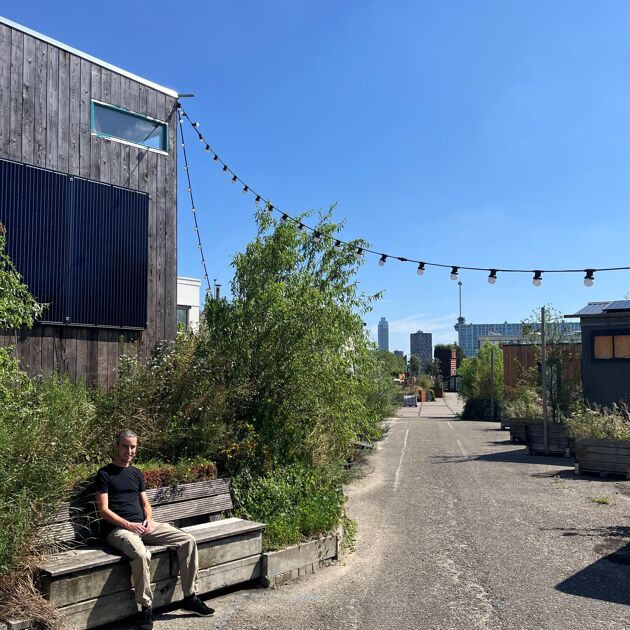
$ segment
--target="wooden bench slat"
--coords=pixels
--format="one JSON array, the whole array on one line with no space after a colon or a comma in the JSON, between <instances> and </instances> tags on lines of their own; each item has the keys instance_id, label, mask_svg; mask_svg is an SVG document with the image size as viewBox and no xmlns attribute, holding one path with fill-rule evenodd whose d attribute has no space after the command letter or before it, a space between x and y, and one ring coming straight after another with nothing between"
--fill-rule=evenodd
<instances>
[{"instance_id":1,"label":"wooden bench slat","mask_svg":"<svg viewBox=\"0 0 630 630\"><path fill-rule=\"evenodd\" d=\"M152 506L206 497L210 497L225 494L231 503L230 488L230 481L227 477L215 480L190 483L160 488L151 489L147 491L147 496ZM92 495L87 495L82 505L74 505L70 502L62 503L53 517L49 520L49 524L56 523L62 523L76 517L80 517L84 513L86 503L92 503ZM232 505L225 509L232 509Z\"/></svg>"},{"instance_id":2,"label":"wooden bench slat","mask_svg":"<svg viewBox=\"0 0 630 630\"><path fill-rule=\"evenodd\" d=\"M217 495L219 496L202 498L195 500L181 502L170 504L158 505L153 508L153 515L155 521L162 522L166 522L196 516L220 512L233 508L231 498L224 495Z\"/></svg>"},{"instance_id":3,"label":"wooden bench slat","mask_svg":"<svg viewBox=\"0 0 630 630\"><path fill-rule=\"evenodd\" d=\"M57 577L75 572L88 570L99 567L126 561L124 557L106 545L100 544L97 549L79 549L53 556L37 564L37 569L43 574L53 577ZM198 543L219 539L264 529L264 524L236 518L230 518L217 521L188 527L184 529L194 535ZM167 546L147 546L153 555L167 549Z\"/></svg>"}]
</instances>

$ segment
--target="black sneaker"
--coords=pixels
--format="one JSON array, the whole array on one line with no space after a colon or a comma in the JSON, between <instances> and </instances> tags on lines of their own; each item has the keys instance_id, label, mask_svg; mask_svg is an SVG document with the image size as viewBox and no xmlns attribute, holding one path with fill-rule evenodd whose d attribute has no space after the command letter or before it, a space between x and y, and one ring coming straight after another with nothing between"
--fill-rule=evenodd
<instances>
[{"instance_id":1,"label":"black sneaker","mask_svg":"<svg viewBox=\"0 0 630 630\"><path fill-rule=\"evenodd\" d=\"M153 630L153 616L151 607L143 607L141 611L137 614L137 621L139 630Z\"/></svg>"},{"instance_id":2,"label":"black sneaker","mask_svg":"<svg viewBox=\"0 0 630 630\"><path fill-rule=\"evenodd\" d=\"M192 595L184 598L181 608L184 610L191 612L197 615L206 617L214 615L215 611L214 609L207 606L200 598L195 595Z\"/></svg>"}]
</instances>

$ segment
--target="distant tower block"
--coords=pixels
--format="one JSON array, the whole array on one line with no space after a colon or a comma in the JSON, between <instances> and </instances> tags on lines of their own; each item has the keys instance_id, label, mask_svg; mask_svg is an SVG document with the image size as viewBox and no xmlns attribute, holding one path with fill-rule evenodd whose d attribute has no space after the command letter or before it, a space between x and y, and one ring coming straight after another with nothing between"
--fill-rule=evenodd
<instances>
[{"instance_id":1,"label":"distant tower block","mask_svg":"<svg viewBox=\"0 0 630 630\"><path fill-rule=\"evenodd\" d=\"M388 323L385 317L382 317L378 324L378 349L381 350L389 351L389 328Z\"/></svg>"}]
</instances>

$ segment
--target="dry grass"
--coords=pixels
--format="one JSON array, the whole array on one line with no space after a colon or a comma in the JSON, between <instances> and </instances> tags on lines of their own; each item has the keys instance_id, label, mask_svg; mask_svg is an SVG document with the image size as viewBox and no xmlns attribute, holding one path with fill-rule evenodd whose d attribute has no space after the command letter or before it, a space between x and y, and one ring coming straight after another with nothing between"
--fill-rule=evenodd
<instances>
[{"instance_id":1,"label":"dry grass","mask_svg":"<svg viewBox=\"0 0 630 630\"><path fill-rule=\"evenodd\" d=\"M0 620L31 620L35 622L36 627L42 630L64 630L66 627L55 608L37 591L32 578L32 567L27 564L22 564L14 569L0 580Z\"/></svg>"}]
</instances>

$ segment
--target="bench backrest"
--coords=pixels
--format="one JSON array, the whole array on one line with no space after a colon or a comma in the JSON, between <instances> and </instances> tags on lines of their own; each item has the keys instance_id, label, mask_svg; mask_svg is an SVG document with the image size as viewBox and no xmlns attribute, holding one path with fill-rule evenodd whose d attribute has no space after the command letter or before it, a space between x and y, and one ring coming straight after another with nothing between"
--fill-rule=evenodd
<instances>
[{"instance_id":1,"label":"bench backrest","mask_svg":"<svg viewBox=\"0 0 630 630\"><path fill-rule=\"evenodd\" d=\"M154 520L161 522L170 522L197 517L208 516L210 520L216 520L224 511L232 509L233 505L230 492L230 481L227 477L215 480L197 482L147 490L147 496L152 507ZM71 501L62 504L55 515L40 531L41 538L50 542L67 543L80 541L98 536L98 518L94 502L94 487L89 487Z\"/></svg>"}]
</instances>

